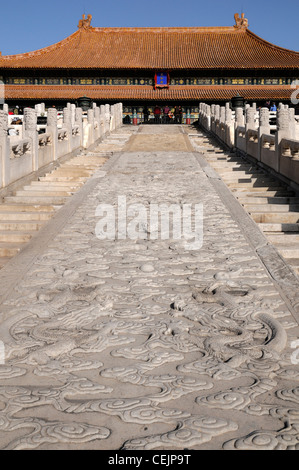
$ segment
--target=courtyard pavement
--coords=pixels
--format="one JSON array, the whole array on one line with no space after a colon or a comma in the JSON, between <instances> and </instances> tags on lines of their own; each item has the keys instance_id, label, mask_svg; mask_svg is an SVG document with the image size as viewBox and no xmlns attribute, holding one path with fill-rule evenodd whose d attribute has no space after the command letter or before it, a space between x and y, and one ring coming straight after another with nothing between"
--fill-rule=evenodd
<instances>
[{"instance_id":1,"label":"courtyard pavement","mask_svg":"<svg viewBox=\"0 0 299 470\"><path fill-rule=\"evenodd\" d=\"M112 156L58 212L28 245L0 271L1 324L0 331L2 358L0 369L0 449L187 450L250 450L299 449L299 281L198 151L193 150L186 126L139 126L138 132L123 128L117 133L133 133L124 148ZM173 208L182 225L181 236L175 236L175 223L167 235L167 224L151 217L155 204Z\"/></svg>"}]
</instances>

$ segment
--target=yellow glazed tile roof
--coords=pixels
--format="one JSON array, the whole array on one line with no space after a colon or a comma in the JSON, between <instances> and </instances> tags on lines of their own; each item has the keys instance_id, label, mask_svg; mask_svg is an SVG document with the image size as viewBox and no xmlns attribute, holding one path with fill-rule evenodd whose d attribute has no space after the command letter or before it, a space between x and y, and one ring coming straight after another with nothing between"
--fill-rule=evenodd
<instances>
[{"instance_id":1,"label":"yellow glazed tile roof","mask_svg":"<svg viewBox=\"0 0 299 470\"><path fill-rule=\"evenodd\" d=\"M156 70L161 69L170 70L185 69L183 70L222 69L299 69L299 53L276 46L262 39L249 30L247 26L217 27L163 28L99 28L90 26L90 22L85 26L79 23L79 29L65 39L51 46L32 52L7 56L0 56L0 68L21 69L104 69L108 70L145 69Z\"/></svg>"}]
</instances>

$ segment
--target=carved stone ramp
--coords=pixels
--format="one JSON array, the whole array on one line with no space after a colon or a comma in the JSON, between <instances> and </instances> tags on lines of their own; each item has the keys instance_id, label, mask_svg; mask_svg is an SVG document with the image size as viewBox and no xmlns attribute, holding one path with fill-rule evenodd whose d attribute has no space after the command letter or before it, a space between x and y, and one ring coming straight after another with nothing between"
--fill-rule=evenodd
<instances>
[{"instance_id":1,"label":"carved stone ramp","mask_svg":"<svg viewBox=\"0 0 299 470\"><path fill-rule=\"evenodd\" d=\"M116 153L59 210L17 256L10 260L0 272L2 364L0 368L0 449L12 449L205 450L213 449L280 450L298 449L299 440L298 391L298 357L299 319L298 280L292 271L200 153L176 149L172 142L169 150L150 151L146 145L146 134L165 142L168 130L182 146L189 127L141 126L136 134L142 136L146 151L133 149L142 139L128 141L128 151ZM165 236L165 225L146 224L143 214L149 215L152 204L163 204L174 208L203 207L203 244L191 247L187 231L184 237ZM108 228L115 222L115 237L105 238L103 220ZM200 233L199 219L193 219L194 234ZM129 217L124 217L124 203Z\"/></svg>"}]
</instances>

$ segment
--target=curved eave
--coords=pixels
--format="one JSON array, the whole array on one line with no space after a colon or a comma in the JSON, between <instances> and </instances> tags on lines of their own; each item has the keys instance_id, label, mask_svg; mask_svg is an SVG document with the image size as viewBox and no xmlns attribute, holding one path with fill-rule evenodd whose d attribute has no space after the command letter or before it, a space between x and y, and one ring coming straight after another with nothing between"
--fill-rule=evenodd
<instances>
[{"instance_id":1,"label":"curved eave","mask_svg":"<svg viewBox=\"0 0 299 470\"><path fill-rule=\"evenodd\" d=\"M35 58L39 56L43 55L58 49L67 45L79 34L79 29L69 36L62 40L40 49L24 53L0 56L0 67L3 67L2 61L3 62L7 61L9 63L14 61L30 59L31 58Z\"/></svg>"},{"instance_id":2,"label":"curved eave","mask_svg":"<svg viewBox=\"0 0 299 470\"><path fill-rule=\"evenodd\" d=\"M267 46L276 50L279 50L283 52L288 53L294 54L299 57L299 51L297 51L286 48L281 47L266 40L259 36L250 30L248 28L246 31L248 35L249 35L259 42L264 44Z\"/></svg>"}]
</instances>

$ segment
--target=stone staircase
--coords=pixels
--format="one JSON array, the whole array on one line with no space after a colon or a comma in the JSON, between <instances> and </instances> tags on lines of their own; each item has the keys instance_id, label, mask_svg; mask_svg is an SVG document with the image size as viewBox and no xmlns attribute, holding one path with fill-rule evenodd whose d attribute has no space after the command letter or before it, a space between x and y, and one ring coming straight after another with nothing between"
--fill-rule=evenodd
<instances>
[{"instance_id":1,"label":"stone staircase","mask_svg":"<svg viewBox=\"0 0 299 470\"><path fill-rule=\"evenodd\" d=\"M223 181L268 239L277 249L298 276L299 274L299 195L284 183L254 164L247 161L242 157L224 150L214 139L200 133L188 135L195 149L203 153L205 158L210 165L219 175Z\"/></svg>"},{"instance_id":2,"label":"stone staircase","mask_svg":"<svg viewBox=\"0 0 299 470\"><path fill-rule=\"evenodd\" d=\"M93 152L83 151L80 155L72 157L64 163L58 164L57 168L34 181L18 189L11 195L4 197L0 205L0 269L25 246L25 245L53 216L67 201L108 159L126 143L131 135L120 132L119 134L112 134L104 139Z\"/></svg>"}]
</instances>

